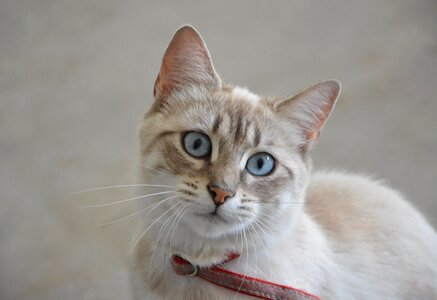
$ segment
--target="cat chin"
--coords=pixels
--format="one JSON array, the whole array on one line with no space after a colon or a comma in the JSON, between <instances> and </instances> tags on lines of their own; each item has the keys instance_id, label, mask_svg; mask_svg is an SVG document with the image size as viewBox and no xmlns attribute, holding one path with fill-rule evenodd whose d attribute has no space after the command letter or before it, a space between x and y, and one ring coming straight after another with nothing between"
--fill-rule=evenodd
<instances>
[{"instance_id":1,"label":"cat chin","mask_svg":"<svg viewBox=\"0 0 437 300\"><path fill-rule=\"evenodd\" d=\"M195 233L201 237L211 239L217 239L229 235L231 235L238 232L238 231L243 225L236 226L235 222L227 220L220 216L212 216L196 214L192 214L189 219L186 223Z\"/></svg>"}]
</instances>

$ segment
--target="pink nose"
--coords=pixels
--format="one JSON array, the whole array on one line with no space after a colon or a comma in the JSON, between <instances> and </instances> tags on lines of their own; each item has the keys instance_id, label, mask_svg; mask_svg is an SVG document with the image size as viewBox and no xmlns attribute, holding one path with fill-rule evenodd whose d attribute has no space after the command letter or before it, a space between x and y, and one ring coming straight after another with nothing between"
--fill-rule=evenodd
<instances>
[{"instance_id":1,"label":"pink nose","mask_svg":"<svg viewBox=\"0 0 437 300\"><path fill-rule=\"evenodd\" d=\"M217 207L223 204L226 200L234 195L234 193L229 191L224 190L218 187L212 186L208 186L209 191L213 200Z\"/></svg>"}]
</instances>

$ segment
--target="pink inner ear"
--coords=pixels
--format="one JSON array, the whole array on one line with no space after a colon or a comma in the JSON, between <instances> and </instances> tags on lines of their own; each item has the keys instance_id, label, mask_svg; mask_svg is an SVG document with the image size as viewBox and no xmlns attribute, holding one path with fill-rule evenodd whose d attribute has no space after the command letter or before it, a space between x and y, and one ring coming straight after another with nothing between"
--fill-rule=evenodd
<instances>
[{"instance_id":1,"label":"pink inner ear","mask_svg":"<svg viewBox=\"0 0 437 300\"><path fill-rule=\"evenodd\" d=\"M307 132L306 135L306 140L309 141L314 141L318 140L318 139L320 135L320 130L319 130L315 132Z\"/></svg>"},{"instance_id":2,"label":"pink inner ear","mask_svg":"<svg viewBox=\"0 0 437 300\"><path fill-rule=\"evenodd\" d=\"M173 90L177 89L177 85L175 84L173 84L173 89L168 87L170 86L170 80L165 81L161 80L161 72L157 77L155 81L154 87L153 94L155 98L159 97L160 101L161 100L167 97L171 92Z\"/></svg>"},{"instance_id":3,"label":"pink inner ear","mask_svg":"<svg viewBox=\"0 0 437 300\"><path fill-rule=\"evenodd\" d=\"M159 73L155 81L153 92L154 97L156 97L157 90L157 86L160 85L160 78Z\"/></svg>"},{"instance_id":4,"label":"pink inner ear","mask_svg":"<svg viewBox=\"0 0 437 300\"><path fill-rule=\"evenodd\" d=\"M322 128L330 114L335 104L337 98L340 92L340 83L335 80L330 80L315 85L292 97L278 103L276 106L277 111L287 119L300 126L302 133L308 144L313 145L319 138L321 128Z\"/></svg>"},{"instance_id":5,"label":"pink inner ear","mask_svg":"<svg viewBox=\"0 0 437 300\"><path fill-rule=\"evenodd\" d=\"M221 84L218 76L215 72L209 53L203 40L199 33L193 28L189 26L184 26L177 31L173 37L164 55L159 74L155 82L154 91L154 95L157 100L161 100L167 97L173 91L183 89L187 87L198 86L206 87L209 90Z\"/></svg>"},{"instance_id":6,"label":"pink inner ear","mask_svg":"<svg viewBox=\"0 0 437 300\"><path fill-rule=\"evenodd\" d=\"M328 97L329 100L324 102L320 107L320 111L314 115L316 115L316 116L311 128L306 133L306 139L309 141L314 141L319 139L320 133L321 128L322 128L331 112L335 103L335 101L337 95L330 94Z\"/></svg>"}]
</instances>

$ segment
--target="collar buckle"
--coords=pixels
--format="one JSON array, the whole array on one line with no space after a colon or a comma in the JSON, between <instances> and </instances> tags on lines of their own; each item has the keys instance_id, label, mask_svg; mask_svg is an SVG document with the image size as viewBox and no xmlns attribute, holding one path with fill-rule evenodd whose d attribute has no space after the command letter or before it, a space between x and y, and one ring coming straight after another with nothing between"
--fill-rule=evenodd
<instances>
[{"instance_id":1,"label":"collar buckle","mask_svg":"<svg viewBox=\"0 0 437 300\"><path fill-rule=\"evenodd\" d=\"M173 255L171 259L171 264L174 270L178 275L182 275L186 276L193 277L198 275L199 267L196 265L194 265L185 259L180 256L176 255Z\"/></svg>"},{"instance_id":2,"label":"collar buckle","mask_svg":"<svg viewBox=\"0 0 437 300\"><path fill-rule=\"evenodd\" d=\"M193 272L192 273L185 275L191 277L197 276L199 269L200 268L196 265L192 265L193 269Z\"/></svg>"}]
</instances>

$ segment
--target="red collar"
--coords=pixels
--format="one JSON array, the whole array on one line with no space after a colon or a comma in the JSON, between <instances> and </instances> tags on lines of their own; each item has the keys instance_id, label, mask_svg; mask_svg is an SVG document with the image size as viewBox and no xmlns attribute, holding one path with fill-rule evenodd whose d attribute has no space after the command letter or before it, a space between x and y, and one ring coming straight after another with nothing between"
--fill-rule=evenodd
<instances>
[{"instance_id":1,"label":"red collar","mask_svg":"<svg viewBox=\"0 0 437 300\"><path fill-rule=\"evenodd\" d=\"M234 259L240 255L231 252L221 264L210 267L199 267L192 264L188 261L177 255L173 255L171 259L171 264L176 274L188 276L196 276L221 287L225 288L261 299L272 300L320 300L320 298L316 296L299 289L289 286L282 285L232 272L222 268L220 266Z\"/></svg>"}]
</instances>

